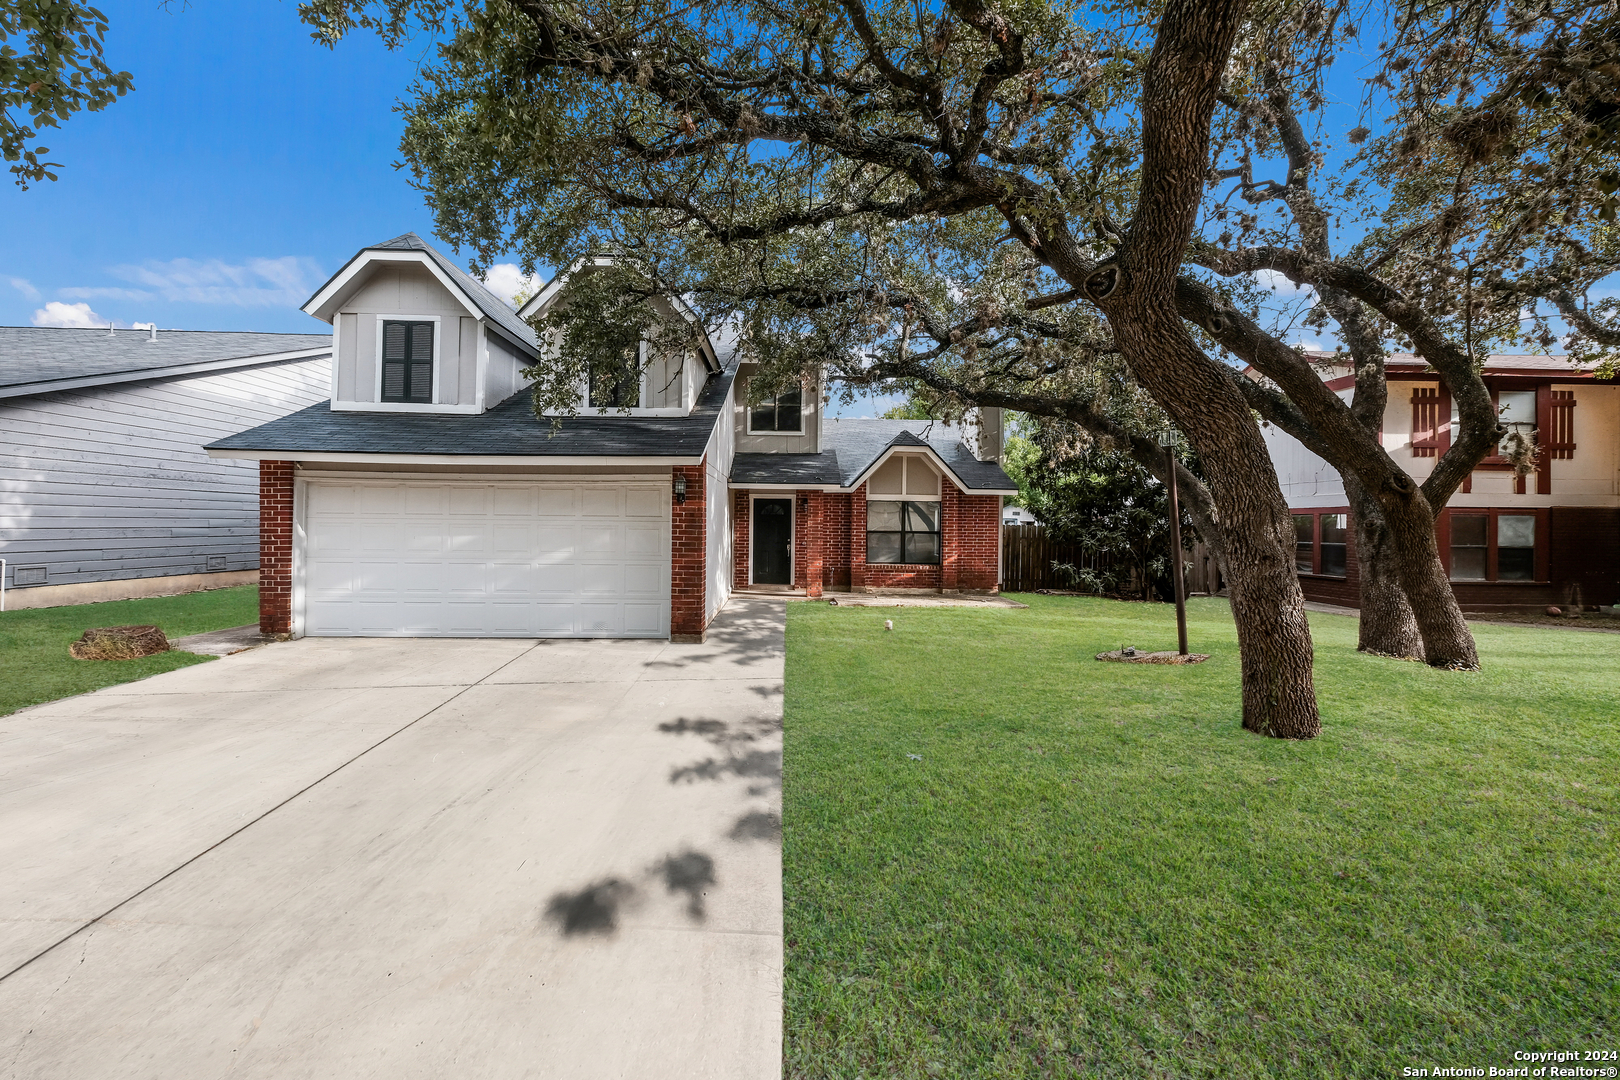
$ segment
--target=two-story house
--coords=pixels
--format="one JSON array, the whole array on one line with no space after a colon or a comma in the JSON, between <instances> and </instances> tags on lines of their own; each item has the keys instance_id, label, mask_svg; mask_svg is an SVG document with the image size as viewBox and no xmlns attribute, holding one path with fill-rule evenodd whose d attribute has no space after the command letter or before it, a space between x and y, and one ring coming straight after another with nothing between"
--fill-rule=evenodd
<instances>
[{"instance_id":1,"label":"two-story house","mask_svg":"<svg viewBox=\"0 0 1620 1080\"><path fill-rule=\"evenodd\" d=\"M1477 612L1527 610L1577 601L1590 608L1620 601L1620 386L1599 380L1564 356L1494 355L1483 365L1483 378L1508 428L1531 436L1537 448L1534 471L1521 476L1498 449L1480 463L1436 520L1440 552L1462 609ZM1272 425L1262 428L1295 523L1297 567L1307 599L1355 606L1359 588L1354 534L1342 479L1332 467ZM1411 475L1421 482L1450 445L1457 416L1447 388L1420 358L1395 354L1387 363L1389 392L1382 430L1383 447ZM1320 357L1327 385L1348 398L1355 382L1349 366Z\"/></svg>"},{"instance_id":2,"label":"two-story house","mask_svg":"<svg viewBox=\"0 0 1620 1080\"><path fill-rule=\"evenodd\" d=\"M208 446L214 457L258 460L261 486L261 630L294 635L698 638L733 590L995 590L998 584L1001 500L1016 488L1000 467L1000 414L978 416L967 434L923 421L830 420L824 416L821 386L749 404L748 371L724 336L709 333L679 298L666 297L667 317L692 322L699 345L682 354L652 358L640 380L587 379L574 415L537 419L523 372L544 354L529 321L566 298L568 282L595 264L578 262L515 311L417 236L410 234L361 250L303 308L333 326L331 399Z\"/></svg>"}]
</instances>

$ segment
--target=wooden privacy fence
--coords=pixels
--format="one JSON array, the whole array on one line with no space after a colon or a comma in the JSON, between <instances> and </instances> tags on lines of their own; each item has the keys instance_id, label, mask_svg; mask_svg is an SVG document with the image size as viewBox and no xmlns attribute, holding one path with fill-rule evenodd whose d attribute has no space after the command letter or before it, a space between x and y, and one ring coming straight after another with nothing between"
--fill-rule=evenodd
<instances>
[{"instance_id":1,"label":"wooden privacy fence","mask_svg":"<svg viewBox=\"0 0 1620 1080\"><path fill-rule=\"evenodd\" d=\"M1041 589L1067 590L1076 587L1069 577L1054 570L1054 563L1094 570L1104 570L1112 566L1111 556L1085 550L1078 544L1053 541L1040 524L1003 524L1001 589L1008 592L1032 592ZM1202 543L1198 543L1187 558L1187 592L1213 594L1222 588L1218 566Z\"/></svg>"}]
</instances>

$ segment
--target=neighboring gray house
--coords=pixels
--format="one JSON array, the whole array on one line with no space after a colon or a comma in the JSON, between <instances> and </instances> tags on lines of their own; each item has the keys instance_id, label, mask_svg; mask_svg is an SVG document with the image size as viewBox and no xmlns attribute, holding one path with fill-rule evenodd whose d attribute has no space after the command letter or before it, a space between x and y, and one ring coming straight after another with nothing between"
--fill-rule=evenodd
<instances>
[{"instance_id":1,"label":"neighboring gray house","mask_svg":"<svg viewBox=\"0 0 1620 1080\"><path fill-rule=\"evenodd\" d=\"M7 608L26 608L152 595L254 582L259 564L259 480L256 462L211 459L202 445L332 397L330 335L0 327L0 544Z\"/></svg>"}]
</instances>

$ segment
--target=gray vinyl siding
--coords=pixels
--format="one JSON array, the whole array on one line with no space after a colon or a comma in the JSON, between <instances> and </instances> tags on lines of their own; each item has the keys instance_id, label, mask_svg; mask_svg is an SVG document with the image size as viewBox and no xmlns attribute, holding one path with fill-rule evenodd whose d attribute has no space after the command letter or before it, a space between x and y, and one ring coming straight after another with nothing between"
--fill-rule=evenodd
<instances>
[{"instance_id":1,"label":"gray vinyl siding","mask_svg":"<svg viewBox=\"0 0 1620 1080\"><path fill-rule=\"evenodd\" d=\"M330 398L331 361L321 358L208 374L69 391L0 401L0 557L6 560L7 587L14 586L16 568L45 567L50 585L258 568L258 462L209 459L202 445Z\"/></svg>"}]
</instances>

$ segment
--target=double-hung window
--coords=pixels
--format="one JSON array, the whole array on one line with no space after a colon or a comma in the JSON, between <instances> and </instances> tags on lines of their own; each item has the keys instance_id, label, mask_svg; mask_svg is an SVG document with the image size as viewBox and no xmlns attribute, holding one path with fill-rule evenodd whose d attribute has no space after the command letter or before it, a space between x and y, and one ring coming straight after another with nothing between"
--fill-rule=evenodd
<instances>
[{"instance_id":1,"label":"double-hung window","mask_svg":"<svg viewBox=\"0 0 1620 1080\"><path fill-rule=\"evenodd\" d=\"M803 390L794 390L765 399L750 407L749 420L749 433L797 433L802 432Z\"/></svg>"},{"instance_id":2,"label":"double-hung window","mask_svg":"<svg viewBox=\"0 0 1620 1080\"><path fill-rule=\"evenodd\" d=\"M1307 512L1292 514L1295 537L1296 571L1301 574L1311 574L1330 577L1346 577L1348 561L1348 515L1343 513L1323 513Z\"/></svg>"},{"instance_id":3,"label":"double-hung window","mask_svg":"<svg viewBox=\"0 0 1620 1080\"><path fill-rule=\"evenodd\" d=\"M885 501L868 502L867 563L938 564L940 560L940 504L935 502Z\"/></svg>"},{"instance_id":4,"label":"double-hung window","mask_svg":"<svg viewBox=\"0 0 1620 1080\"><path fill-rule=\"evenodd\" d=\"M433 403L434 322L384 321L382 327L382 361L381 398L382 402Z\"/></svg>"},{"instance_id":5,"label":"double-hung window","mask_svg":"<svg viewBox=\"0 0 1620 1080\"><path fill-rule=\"evenodd\" d=\"M1454 581L1530 581L1536 580L1537 519L1535 514L1453 511L1449 515L1450 546L1450 578Z\"/></svg>"},{"instance_id":6,"label":"double-hung window","mask_svg":"<svg viewBox=\"0 0 1620 1080\"><path fill-rule=\"evenodd\" d=\"M866 563L938 565L941 561L941 476L920 455L895 455L875 471L868 482Z\"/></svg>"}]
</instances>

